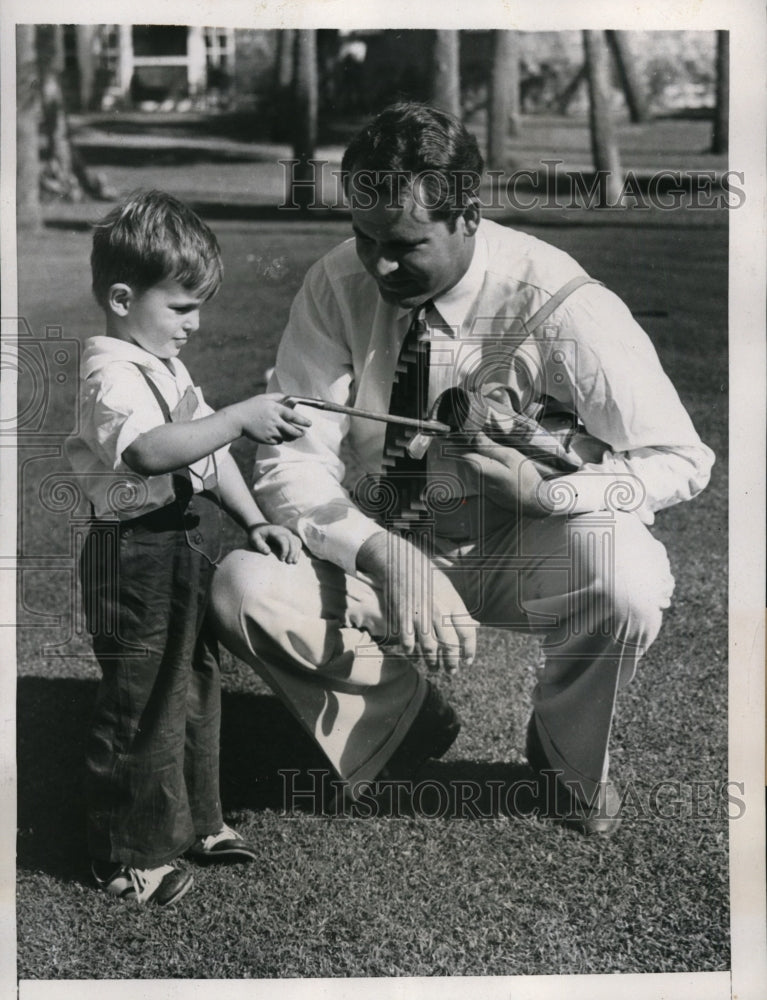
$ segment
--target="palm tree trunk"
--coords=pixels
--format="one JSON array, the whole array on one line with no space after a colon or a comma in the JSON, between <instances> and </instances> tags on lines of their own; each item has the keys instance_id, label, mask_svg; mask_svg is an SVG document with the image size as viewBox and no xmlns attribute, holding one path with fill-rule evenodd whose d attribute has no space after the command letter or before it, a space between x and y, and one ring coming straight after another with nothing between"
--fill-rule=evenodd
<instances>
[{"instance_id":1,"label":"palm tree trunk","mask_svg":"<svg viewBox=\"0 0 767 1000\"><path fill-rule=\"evenodd\" d=\"M432 96L432 102L435 106L456 116L461 117L460 78L460 47L459 32L455 30L436 30L434 35Z\"/></svg>"},{"instance_id":2,"label":"palm tree trunk","mask_svg":"<svg viewBox=\"0 0 767 1000\"><path fill-rule=\"evenodd\" d=\"M607 31L606 36L614 55L619 75L629 111L630 118L633 123L640 123L646 121L648 116L646 102L642 86L637 73L629 41L628 33L624 31Z\"/></svg>"},{"instance_id":3,"label":"palm tree trunk","mask_svg":"<svg viewBox=\"0 0 767 1000\"><path fill-rule=\"evenodd\" d=\"M601 31L583 31L587 76L589 89L591 142L594 167L598 174L604 173L605 179L604 187L600 186L602 193L601 203L615 204L619 199L622 188L622 174L616 135L609 103L609 84L605 46Z\"/></svg>"},{"instance_id":4,"label":"palm tree trunk","mask_svg":"<svg viewBox=\"0 0 767 1000\"><path fill-rule=\"evenodd\" d=\"M314 158L317 135L318 95L318 75L316 30L310 29L296 30L294 55L293 102L294 123L293 144L293 156L298 161L293 170L291 198L305 212L318 194L309 182L315 178L314 167L310 161Z\"/></svg>"},{"instance_id":5,"label":"palm tree trunk","mask_svg":"<svg viewBox=\"0 0 767 1000\"><path fill-rule=\"evenodd\" d=\"M721 29L717 33L716 88L716 103L713 134L711 152L718 154L724 154L728 152L729 146L728 138L729 124L729 32Z\"/></svg>"},{"instance_id":6,"label":"palm tree trunk","mask_svg":"<svg viewBox=\"0 0 767 1000\"><path fill-rule=\"evenodd\" d=\"M503 169L506 163L506 136L518 134L519 94L519 64L518 37L516 31L496 30L493 34L493 52L488 105L488 131L487 144L488 166L492 169Z\"/></svg>"},{"instance_id":7,"label":"palm tree trunk","mask_svg":"<svg viewBox=\"0 0 767 1000\"><path fill-rule=\"evenodd\" d=\"M17 152L16 174L17 226L21 229L35 231L43 227L39 191L40 162L39 157L39 134L41 107L35 43L35 26L30 24L19 24L16 29L17 53L16 67L17 83L17 119L16 130Z\"/></svg>"}]
</instances>

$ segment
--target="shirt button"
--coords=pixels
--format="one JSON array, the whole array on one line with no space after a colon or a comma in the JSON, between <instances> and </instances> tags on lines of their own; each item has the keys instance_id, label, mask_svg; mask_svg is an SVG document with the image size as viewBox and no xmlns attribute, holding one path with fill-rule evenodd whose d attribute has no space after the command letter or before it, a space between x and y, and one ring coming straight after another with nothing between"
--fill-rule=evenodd
<instances>
[{"instance_id":1,"label":"shirt button","mask_svg":"<svg viewBox=\"0 0 767 1000\"><path fill-rule=\"evenodd\" d=\"M198 531L192 535L192 541L197 544L201 544L203 541L203 537Z\"/></svg>"}]
</instances>

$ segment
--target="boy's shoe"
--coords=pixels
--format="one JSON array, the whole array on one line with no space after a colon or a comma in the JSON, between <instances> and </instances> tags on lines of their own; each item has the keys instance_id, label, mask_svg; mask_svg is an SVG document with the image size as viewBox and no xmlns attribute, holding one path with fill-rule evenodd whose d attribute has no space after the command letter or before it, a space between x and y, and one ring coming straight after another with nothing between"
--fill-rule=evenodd
<instances>
[{"instance_id":1,"label":"boy's shoe","mask_svg":"<svg viewBox=\"0 0 767 1000\"><path fill-rule=\"evenodd\" d=\"M99 887L108 893L123 899L135 899L139 905L153 904L162 907L172 905L183 897L193 885L193 878L190 873L179 869L172 863L149 869L141 869L129 866L115 866L114 863L93 861L91 867L92 873Z\"/></svg>"},{"instance_id":2,"label":"boy's shoe","mask_svg":"<svg viewBox=\"0 0 767 1000\"><path fill-rule=\"evenodd\" d=\"M225 824L218 833L199 838L195 842L186 853L196 860L201 861L230 860L235 861L255 861L257 857L256 849L247 843L241 835Z\"/></svg>"}]
</instances>

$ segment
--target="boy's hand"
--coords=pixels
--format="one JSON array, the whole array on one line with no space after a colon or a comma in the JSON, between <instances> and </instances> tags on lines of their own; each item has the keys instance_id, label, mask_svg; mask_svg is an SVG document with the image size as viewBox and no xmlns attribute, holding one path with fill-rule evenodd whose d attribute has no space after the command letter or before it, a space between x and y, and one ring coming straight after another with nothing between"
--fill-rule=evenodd
<instances>
[{"instance_id":1,"label":"boy's hand","mask_svg":"<svg viewBox=\"0 0 767 1000\"><path fill-rule=\"evenodd\" d=\"M268 555L274 553L281 561L293 564L297 563L301 550L301 539L286 527L269 524L261 524L253 526L248 529L248 536L251 547L263 554Z\"/></svg>"},{"instance_id":2,"label":"boy's hand","mask_svg":"<svg viewBox=\"0 0 767 1000\"><path fill-rule=\"evenodd\" d=\"M305 427L311 426L310 420L282 402L285 397L281 394L275 393L252 397L234 405L240 422L243 435L257 442L265 444L277 444L286 440L292 440L303 436Z\"/></svg>"}]
</instances>

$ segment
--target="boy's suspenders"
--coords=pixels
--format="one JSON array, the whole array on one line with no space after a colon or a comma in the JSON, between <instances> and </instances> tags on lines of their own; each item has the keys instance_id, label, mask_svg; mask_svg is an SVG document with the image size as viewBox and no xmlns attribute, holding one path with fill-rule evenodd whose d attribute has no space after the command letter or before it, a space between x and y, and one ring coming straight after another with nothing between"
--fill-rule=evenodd
<instances>
[{"instance_id":1,"label":"boy's suspenders","mask_svg":"<svg viewBox=\"0 0 767 1000\"><path fill-rule=\"evenodd\" d=\"M136 362L133 362L145 381L155 398L162 413L166 423L172 422L170 411L167 402L151 378L147 374L144 368Z\"/></svg>"},{"instance_id":2,"label":"boy's suspenders","mask_svg":"<svg viewBox=\"0 0 767 1000\"><path fill-rule=\"evenodd\" d=\"M188 468L184 467L172 472L173 489L176 500L187 514L198 514L203 516L207 522L207 531L203 530L204 525L198 524L185 529L187 544L193 549L203 554L212 563L217 562L221 554L221 513L217 479L212 489L205 487L205 493L215 495L215 504L203 494L195 494L192 487L191 475ZM134 363L140 372L151 391L163 416L165 423L172 423L173 419L169 406L156 385L140 364ZM204 505L199 512L192 509L200 505ZM215 454L212 461L216 470ZM215 506L215 515L211 510Z\"/></svg>"}]
</instances>

